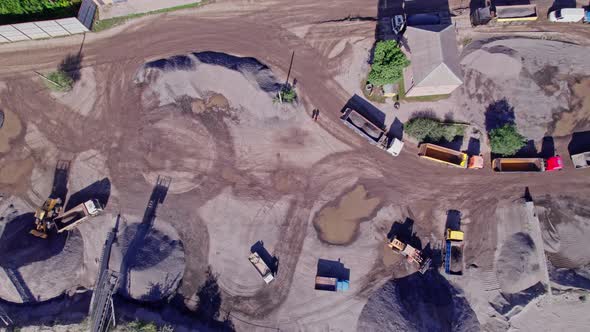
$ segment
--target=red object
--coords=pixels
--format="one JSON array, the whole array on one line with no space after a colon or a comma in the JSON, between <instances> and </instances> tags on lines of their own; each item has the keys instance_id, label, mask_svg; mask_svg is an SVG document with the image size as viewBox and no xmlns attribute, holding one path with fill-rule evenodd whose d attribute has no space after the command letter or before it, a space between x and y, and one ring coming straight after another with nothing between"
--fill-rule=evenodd
<instances>
[{"instance_id":1,"label":"red object","mask_svg":"<svg viewBox=\"0 0 590 332\"><path fill-rule=\"evenodd\" d=\"M559 156L556 156L548 158L546 162L547 164L546 170L548 171L561 170L563 167L563 162L561 157Z\"/></svg>"}]
</instances>

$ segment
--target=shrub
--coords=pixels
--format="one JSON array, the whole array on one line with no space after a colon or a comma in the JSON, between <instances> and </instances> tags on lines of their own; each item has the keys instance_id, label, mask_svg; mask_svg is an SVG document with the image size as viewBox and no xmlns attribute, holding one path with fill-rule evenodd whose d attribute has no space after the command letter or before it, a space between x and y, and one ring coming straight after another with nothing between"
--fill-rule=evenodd
<instances>
[{"instance_id":1,"label":"shrub","mask_svg":"<svg viewBox=\"0 0 590 332\"><path fill-rule=\"evenodd\" d=\"M63 92L71 90L73 86L74 82L72 78L64 71L58 70L47 75L47 78L56 84L49 82L46 83L48 87L57 91L61 91Z\"/></svg>"},{"instance_id":2,"label":"shrub","mask_svg":"<svg viewBox=\"0 0 590 332\"><path fill-rule=\"evenodd\" d=\"M155 324L151 322L147 322L136 320L137 321L130 322L125 326L124 330L128 332L158 332L158 328Z\"/></svg>"},{"instance_id":3,"label":"shrub","mask_svg":"<svg viewBox=\"0 0 590 332\"><path fill-rule=\"evenodd\" d=\"M279 93L280 95L280 99L278 95L275 99L276 101L280 101L284 102L291 103L295 102L297 98L297 95L294 89L289 85L282 88Z\"/></svg>"},{"instance_id":4,"label":"shrub","mask_svg":"<svg viewBox=\"0 0 590 332\"><path fill-rule=\"evenodd\" d=\"M407 122L404 127L406 133L420 141L427 139L434 141L446 140L450 142L453 141L456 136L462 136L464 133L464 126L454 124L442 123L434 119L428 118L414 118Z\"/></svg>"},{"instance_id":5,"label":"shrub","mask_svg":"<svg viewBox=\"0 0 590 332\"><path fill-rule=\"evenodd\" d=\"M410 63L395 41L391 40L387 41L382 41L378 42L375 48L373 63L371 67L371 70L368 76L368 81L375 85L382 85L394 83L402 77L402 70Z\"/></svg>"},{"instance_id":6,"label":"shrub","mask_svg":"<svg viewBox=\"0 0 590 332\"><path fill-rule=\"evenodd\" d=\"M513 124L505 124L504 126L494 129L489 132L490 143L492 152L504 156L509 156L513 155L521 149L526 145L526 138L519 133L518 132L516 126Z\"/></svg>"}]
</instances>

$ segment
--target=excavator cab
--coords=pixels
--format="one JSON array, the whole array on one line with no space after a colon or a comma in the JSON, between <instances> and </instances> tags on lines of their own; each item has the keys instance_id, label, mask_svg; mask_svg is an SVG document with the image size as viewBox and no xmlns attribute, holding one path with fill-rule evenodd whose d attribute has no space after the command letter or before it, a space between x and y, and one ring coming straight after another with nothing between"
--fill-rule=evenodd
<instances>
[{"instance_id":1,"label":"excavator cab","mask_svg":"<svg viewBox=\"0 0 590 332\"><path fill-rule=\"evenodd\" d=\"M62 206L62 202L60 198L54 199L50 198L45 201L41 207L37 208L35 215L35 228L29 232L30 234L40 238L46 239L49 235L47 233L51 227L54 218L58 216L61 211Z\"/></svg>"}]
</instances>

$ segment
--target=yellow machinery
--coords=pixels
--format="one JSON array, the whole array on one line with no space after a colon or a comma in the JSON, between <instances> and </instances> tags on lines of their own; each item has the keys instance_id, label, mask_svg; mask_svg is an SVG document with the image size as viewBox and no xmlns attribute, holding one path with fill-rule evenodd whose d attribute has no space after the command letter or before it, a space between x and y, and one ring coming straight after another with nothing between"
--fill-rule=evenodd
<instances>
[{"instance_id":1,"label":"yellow machinery","mask_svg":"<svg viewBox=\"0 0 590 332\"><path fill-rule=\"evenodd\" d=\"M458 231L449 229L447 229L446 236L446 240L449 241L463 241L464 239L464 234L462 231Z\"/></svg>"},{"instance_id":2,"label":"yellow machinery","mask_svg":"<svg viewBox=\"0 0 590 332\"><path fill-rule=\"evenodd\" d=\"M419 272L423 274L427 271L431 264L431 259L429 258L424 259L421 252L415 248L410 245L403 242L394 237L392 240L387 242L388 246L393 250L405 256L408 262L416 263L419 267Z\"/></svg>"},{"instance_id":3,"label":"yellow machinery","mask_svg":"<svg viewBox=\"0 0 590 332\"><path fill-rule=\"evenodd\" d=\"M53 198L48 198L41 207L37 208L35 215L35 228L28 233L40 238L46 239L48 235L48 231L51 227L54 218L58 216L62 209L62 202L60 198L52 199Z\"/></svg>"}]
</instances>

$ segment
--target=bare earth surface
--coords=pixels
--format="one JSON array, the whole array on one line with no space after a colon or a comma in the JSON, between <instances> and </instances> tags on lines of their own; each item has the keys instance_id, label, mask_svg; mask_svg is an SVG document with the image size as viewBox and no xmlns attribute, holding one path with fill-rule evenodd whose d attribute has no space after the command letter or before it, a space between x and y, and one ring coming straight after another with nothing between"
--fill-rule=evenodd
<instances>
[{"instance_id":1,"label":"bare earth surface","mask_svg":"<svg viewBox=\"0 0 590 332\"><path fill-rule=\"evenodd\" d=\"M363 330L456 331L525 329L537 327L538 316L572 314L562 329L576 331L590 323L587 316L569 310L585 291L590 253L580 244L587 234L589 218L585 203L590 177L590 170L574 170L567 156L571 132L590 130L587 91L588 47L541 40L487 40L466 51L462 61L467 83L448 99L437 103L405 103L397 116L404 121L414 112L432 109L442 116L450 111L456 119L472 120L483 131L486 107L504 97L515 107L516 120L532 140L554 134L556 150L567 164L562 172L541 174L494 174L489 167L479 171L449 168L416 157L417 148L408 143L396 159L366 143L337 119L346 103L358 91L375 31L374 20L344 21L347 16L376 17L376 1L301 1L293 2L217 2L200 9L144 18L99 34L88 34L81 49L82 36L32 43L20 43L0 48L0 107L7 116L0 134L0 235L0 248L12 254L0 261L0 298L15 303L43 301L93 285L103 242L118 213L123 216L110 267L127 266L122 296L147 301L165 300L176 294L189 307L197 307L210 270L220 291L219 317L229 315L237 330L264 330L269 327L289 331ZM60 159L71 160L69 195L78 198L97 195L106 202L106 213L54 242L32 241L28 234L33 210L50 194L54 165ZM464 275L445 278L434 269L425 276L383 244L394 223L405 224L418 247L435 252L441 248L449 210L461 211L461 229L465 232ZM52 95L33 71L51 71L68 55L78 56L82 69L72 92ZM319 292L312 289L319 259L341 262L350 273L350 289L346 292ZM267 286L246 258L258 241L277 261L275 280ZM171 185L149 228L139 225L158 175L172 177ZM292 50L295 54L291 74L301 100L294 105L281 105L272 100L277 88L286 78ZM539 221L522 199L527 186L535 202ZM317 123L309 117L314 107L321 110ZM498 85L498 92L487 93L490 82ZM393 108L381 105L389 120ZM546 285L555 288L550 303ZM502 63L503 72L489 70ZM566 47L572 56L560 53Z\"/></svg>"}]
</instances>

